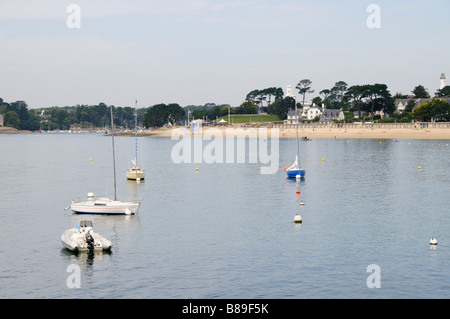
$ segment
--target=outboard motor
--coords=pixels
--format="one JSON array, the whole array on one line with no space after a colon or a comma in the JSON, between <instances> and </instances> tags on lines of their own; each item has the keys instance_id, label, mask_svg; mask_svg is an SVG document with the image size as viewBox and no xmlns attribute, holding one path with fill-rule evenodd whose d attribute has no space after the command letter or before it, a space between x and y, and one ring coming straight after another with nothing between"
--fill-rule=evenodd
<instances>
[{"instance_id":1,"label":"outboard motor","mask_svg":"<svg viewBox=\"0 0 450 319\"><path fill-rule=\"evenodd\" d=\"M85 236L87 245L89 250L93 250L94 248L94 239L90 233L89 231L88 231Z\"/></svg>"}]
</instances>

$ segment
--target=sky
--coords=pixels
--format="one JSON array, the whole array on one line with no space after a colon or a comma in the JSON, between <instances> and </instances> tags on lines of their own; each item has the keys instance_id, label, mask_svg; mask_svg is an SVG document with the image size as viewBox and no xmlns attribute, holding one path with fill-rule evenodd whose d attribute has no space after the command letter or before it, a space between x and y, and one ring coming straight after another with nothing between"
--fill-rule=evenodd
<instances>
[{"instance_id":1,"label":"sky","mask_svg":"<svg viewBox=\"0 0 450 319\"><path fill-rule=\"evenodd\" d=\"M393 96L397 92L409 95L416 85L423 85L433 97L439 86L440 73L446 73L450 84L449 0L369 0L312 1L292 0L131 0L127 1L107 0L0 0L0 98L7 102L22 100L31 108L59 106L95 105L101 102L117 106L134 106L136 99L140 108L162 103L178 103L181 107L211 103L239 106L250 91L280 86L285 92L288 85L295 86L300 80L310 79L315 92L306 96L309 101L325 89L330 89L337 81L345 81L348 85L385 83Z\"/></svg>"}]
</instances>

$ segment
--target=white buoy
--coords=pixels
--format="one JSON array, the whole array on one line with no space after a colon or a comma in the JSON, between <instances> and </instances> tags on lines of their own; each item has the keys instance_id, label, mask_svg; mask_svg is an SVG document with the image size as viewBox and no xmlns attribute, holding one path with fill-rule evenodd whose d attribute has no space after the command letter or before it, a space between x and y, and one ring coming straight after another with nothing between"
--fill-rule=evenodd
<instances>
[{"instance_id":1,"label":"white buoy","mask_svg":"<svg viewBox=\"0 0 450 319\"><path fill-rule=\"evenodd\" d=\"M436 239L432 237L430 240L430 245L437 245L437 240Z\"/></svg>"},{"instance_id":2,"label":"white buoy","mask_svg":"<svg viewBox=\"0 0 450 319\"><path fill-rule=\"evenodd\" d=\"M295 218L294 216L294 222L297 223L302 223L302 219L300 215L299 214L296 214Z\"/></svg>"},{"instance_id":3,"label":"white buoy","mask_svg":"<svg viewBox=\"0 0 450 319\"><path fill-rule=\"evenodd\" d=\"M305 204L302 200L301 202L300 200L299 205L305 205Z\"/></svg>"},{"instance_id":4,"label":"white buoy","mask_svg":"<svg viewBox=\"0 0 450 319\"><path fill-rule=\"evenodd\" d=\"M297 174L296 177L296 179L300 179L301 178L299 174Z\"/></svg>"},{"instance_id":5,"label":"white buoy","mask_svg":"<svg viewBox=\"0 0 450 319\"><path fill-rule=\"evenodd\" d=\"M139 182L140 180L139 176L138 178L137 176L136 181Z\"/></svg>"},{"instance_id":6,"label":"white buoy","mask_svg":"<svg viewBox=\"0 0 450 319\"><path fill-rule=\"evenodd\" d=\"M131 215L131 213L132 213L130 209L126 209L125 212L126 215Z\"/></svg>"}]
</instances>

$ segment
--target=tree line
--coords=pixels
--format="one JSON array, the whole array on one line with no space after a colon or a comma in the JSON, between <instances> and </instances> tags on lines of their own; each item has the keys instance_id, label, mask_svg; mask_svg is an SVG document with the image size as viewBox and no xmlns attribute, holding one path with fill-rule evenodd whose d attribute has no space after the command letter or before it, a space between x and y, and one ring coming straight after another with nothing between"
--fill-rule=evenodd
<instances>
[{"instance_id":1,"label":"tree line","mask_svg":"<svg viewBox=\"0 0 450 319\"><path fill-rule=\"evenodd\" d=\"M350 86L344 81L337 81L332 88L321 90L318 96L311 99L312 105L323 106L328 109L340 109L344 112L346 121L355 121L354 112L360 117L373 120L382 117L376 113L383 113L387 119L383 121L397 121L410 122L411 120L426 121L433 120L450 121L450 104L442 100L426 103L425 107L416 107L415 103L415 99L424 98L430 98L430 94L422 85L418 85L411 91L412 95L403 95L397 92L393 97L385 84L376 83L374 84L356 85ZM296 88L300 97L300 101L296 101L293 97L286 96L286 97L275 96L275 101L267 106L267 113L278 115L281 120L286 119L288 111L295 109L295 103L298 109L303 109L305 105L306 95L316 92L312 87L312 81L308 79L303 79L297 83ZM399 112L396 108L395 99L410 99L410 102L403 112ZM434 98L450 97L450 86L446 86L436 91ZM247 95L247 99L260 98L259 94L253 94L259 90L254 90ZM264 92L267 90L261 90L258 92Z\"/></svg>"},{"instance_id":2,"label":"tree line","mask_svg":"<svg viewBox=\"0 0 450 319\"><path fill-rule=\"evenodd\" d=\"M4 118L4 126L8 126L20 130L25 130L36 131L40 129L45 130L67 130L73 127L85 129L90 129L108 126L109 128L111 122L110 107L101 102L97 105L82 105L59 107L56 106L48 108L34 109L29 110L25 101L19 101L8 103L0 98L0 113ZM124 128L135 128L135 107L120 107L114 107L113 117L115 125ZM138 123L142 123L146 109L138 109Z\"/></svg>"},{"instance_id":3,"label":"tree line","mask_svg":"<svg viewBox=\"0 0 450 319\"><path fill-rule=\"evenodd\" d=\"M411 91L412 95L405 95L398 93L392 96L386 84L370 84L349 86L345 81L337 81L332 88L321 90L318 95L311 99L311 103L331 109L340 109L344 112L346 121L354 121L354 111L363 119L377 119L376 112L382 112L389 118L385 121L409 122L413 120L424 121L450 121L450 104L437 98L450 97L450 85L438 90L434 94L435 100L417 106L415 100L421 98L430 98L430 93L422 85L418 85ZM297 108L302 109L306 104L306 95L314 93L311 80L305 79L298 82L295 87L301 97L299 101L289 96L285 96L282 88L272 87L252 90L245 96L245 100L238 107L233 107L228 104L217 105L211 102L201 106L190 105L183 108L178 103L164 104L157 104L151 107L139 108L137 113L139 125L146 127L158 127L168 124L180 124L189 119L203 119L212 120L230 114L256 114L262 111L277 116L282 120L287 118L288 111ZM110 111L109 106L102 102L97 105L82 105L44 108L29 110L25 101L18 101L9 103L0 98L0 114L3 115L4 125L18 129L32 131L41 130L69 129L74 126L79 128L86 129L110 126ZM124 128L134 128L135 122L135 108L128 106L122 107L114 107L113 117L115 125ZM404 111L400 113L394 103L395 99L409 99Z\"/></svg>"},{"instance_id":4,"label":"tree line","mask_svg":"<svg viewBox=\"0 0 450 319\"><path fill-rule=\"evenodd\" d=\"M29 130L34 131L39 129L39 125L40 121L39 117L36 115L34 111L28 110L27 104L23 101L18 101L10 103L5 102L1 97L0 99L0 113L3 117L4 126L12 127L16 129L23 130Z\"/></svg>"}]
</instances>

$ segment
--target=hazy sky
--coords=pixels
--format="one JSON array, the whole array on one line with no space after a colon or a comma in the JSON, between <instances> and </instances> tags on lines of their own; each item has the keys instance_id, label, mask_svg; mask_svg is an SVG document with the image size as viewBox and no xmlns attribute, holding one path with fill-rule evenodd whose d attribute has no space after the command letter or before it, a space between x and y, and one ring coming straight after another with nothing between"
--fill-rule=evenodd
<instances>
[{"instance_id":1,"label":"hazy sky","mask_svg":"<svg viewBox=\"0 0 450 319\"><path fill-rule=\"evenodd\" d=\"M118 106L133 106L136 99L140 108L160 103L177 103L183 106L210 103L240 105L250 91L263 88L294 86L302 79L310 79L315 93L306 97L309 101L322 90L331 88L336 81L345 81L348 85L386 83L393 96L397 91L407 95L420 83L433 95L439 87L439 77L442 72L446 73L450 85L450 0L335 1L265 0L213 0L171 1L61 0L0 0L0 97L9 102L24 100L31 108L85 104L92 105L101 102ZM376 4L380 10L379 21L376 10L367 10L370 4ZM71 4L79 5L80 14L68 9ZM69 28L78 22L80 27Z\"/></svg>"}]
</instances>

